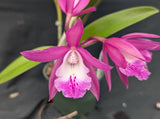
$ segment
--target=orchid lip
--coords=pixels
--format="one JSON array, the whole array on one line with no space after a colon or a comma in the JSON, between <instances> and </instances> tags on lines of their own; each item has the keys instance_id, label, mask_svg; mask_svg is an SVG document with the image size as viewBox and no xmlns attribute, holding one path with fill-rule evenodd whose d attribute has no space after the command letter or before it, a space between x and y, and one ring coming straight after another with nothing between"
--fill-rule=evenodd
<instances>
[{"instance_id":1,"label":"orchid lip","mask_svg":"<svg viewBox=\"0 0 160 119\"><path fill-rule=\"evenodd\" d=\"M151 73L149 72L145 62L138 59L133 62L131 63L128 62L128 64L126 68L125 69L121 68L118 69L124 74L128 76L136 76L138 79L139 80L143 81L141 80L147 80L149 76Z\"/></svg>"},{"instance_id":2,"label":"orchid lip","mask_svg":"<svg viewBox=\"0 0 160 119\"><path fill-rule=\"evenodd\" d=\"M69 50L65 55L62 63L57 70L55 74L57 78L56 78L54 82L56 88L58 92L62 91L63 95L66 97L70 98L74 98L74 99L83 97L87 90L90 90L91 86L91 78L92 77L88 76L89 71L88 67L86 67L83 61L83 59L78 51L74 50Z\"/></svg>"}]
</instances>

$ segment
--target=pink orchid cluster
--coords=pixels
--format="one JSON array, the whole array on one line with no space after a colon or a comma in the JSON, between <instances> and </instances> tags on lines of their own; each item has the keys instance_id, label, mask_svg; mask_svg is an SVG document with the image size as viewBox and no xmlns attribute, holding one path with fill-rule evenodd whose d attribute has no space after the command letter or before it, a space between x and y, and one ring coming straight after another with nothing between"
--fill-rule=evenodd
<instances>
[{"instance_id":1,"label":"pink orchid cluster","mask_svg":"<svg viewBox=\"0 0 160 119\"><path fill-rule=\"evenodd\" d=\"M76 16L97 10L93 7L83 10L86 7L90 0L58 0L59 5L62 10L66 15L66 22L65 27L66 35L66 39L68 46L63 46L51 47L43 50L25 51L20 53L25 57L30 60L38 62L47 62L57 60L53 67L51 75L49 79L49 101L54 97L57 92L62 92L63 95L68 98L73 98L75 99L83 97L85 95L86 91L90 90L96 98L98 102L99 98L99 83L93 66L99 69L104 70L109 89L110 92L111 88L111 73L110 71L113 67L109 65L108 56L109 56L111 60L115 63L117 71L120 77L128 89L128 76L134 76L138 78L138 80L147 80L151 73L149 71L147 67L147 63L151 61L152 57L150 50L160 50L160 43L149 40L146 38L160 38L160 36L152 34L142 33L134 33L128 34L119 38L114 37L112 38L104 38L97 36L92 36L81 43L80 42L81 37L84 31L83 24L80 18L73 27L69 28L69 24L72 16ZM99 41L103 43L102 54L103 60L102 62L95 58L86 50L81 47L86 46Z\"/></svg>"}]
</instances>

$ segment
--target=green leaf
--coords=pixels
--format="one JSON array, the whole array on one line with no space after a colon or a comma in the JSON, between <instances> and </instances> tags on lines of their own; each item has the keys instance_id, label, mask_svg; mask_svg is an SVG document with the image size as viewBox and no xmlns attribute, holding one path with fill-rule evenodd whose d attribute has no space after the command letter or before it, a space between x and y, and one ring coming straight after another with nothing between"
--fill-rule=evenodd
<instances>
[{"instance_id":1,"label":"green leaf","mask_svg":"<svg viewBox=\"0 0 160 119\"><path fill-rule=\"evenodd\" d=\"M19 57L10 64L2 71L0 73L0 84L1 84L11 79L12 79L17 76L32 68L37 65L41 63L40 62L36 62L28 60L22 56ZM50 47L52 46L41 46L43 47L39 47L32 50L36 50L45 49Z\"/></svg>"},{"instance_id":2,"label":"green leaf","mask_svg":"<svg viewBox=\"0 0 160 119\"><path fill-rule=\"evenodd\" d=\"M67 98L62 95L62 93L58 92L57 93L55 97L53 98L54 106L56 109L64 115L68 114L74 111L77 111L78 113L79 114L75 117L80 117L84 115L85 114L92 112L95 107L96 103L97 103L96 99L93 94L89 91L87 91L87 92L84 96L84 97L77 99Z\"/></svg>"},{"instance_id":3,"label":"green leaf","mask_svg":"<svg viewBox=\"0 0 160 119\"><path fill-rule=\"evenodd\" d=\"M90 37L91 36L96 36L107 37L129 26L143 20L144 19L159 12L159 10L154 7L148 6L143 6L139 7L135 7L119 11L105 16L100 18L97 20L86 26L84 30L84 34L82 35L81 42Z\"/></svg>"}]
</instances>

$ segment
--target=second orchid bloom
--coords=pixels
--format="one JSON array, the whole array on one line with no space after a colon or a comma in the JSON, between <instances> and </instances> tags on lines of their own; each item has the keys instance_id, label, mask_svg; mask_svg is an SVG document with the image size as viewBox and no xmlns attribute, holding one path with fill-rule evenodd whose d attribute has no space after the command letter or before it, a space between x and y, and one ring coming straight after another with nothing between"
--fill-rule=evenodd
<instances>
[{"instance_id":1,"label":"second orchid bloom","mask_svg":"<svg viewBox=\"0 0 160 119\"><path fill-rule=\"evenodd\" d=\"M109 38L108 39L96 36L93 36L89 38L85 41L81 43L81 46L89 45L90 44L99 41L103 43L102 53L103 55L103 62L107 64L109 64L108 59L108 55L114 63L115 63L117 71L122 81L123 81L127 88L128 88L128 76L134 76L138 78L138 80L147 80L150 74L151 74L148 69L147 67L147 63L151 61L152 57L152 53L149 51L156 50L160 50L160 44L159 42L155 42L151 40L146 39L149 38L160 38L160 36L152 34L142 33L130 33L132 34L128 34L120 38L115 37ZM108 85L110 91L111 89L111 74L110 70L106 71L105 70L105 75Z\"/></svg>"}]
</instances>

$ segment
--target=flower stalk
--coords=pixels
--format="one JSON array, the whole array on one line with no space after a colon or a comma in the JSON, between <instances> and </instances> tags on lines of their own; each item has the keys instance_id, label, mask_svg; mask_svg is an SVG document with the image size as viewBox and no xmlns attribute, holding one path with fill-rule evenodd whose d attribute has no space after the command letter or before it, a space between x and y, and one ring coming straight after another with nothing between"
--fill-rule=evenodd
<instances>
[{"instance_id":1,"label":"flower stalk","mask_svg":"<svg viewBox=\"0 0 160 119\"><path fill-rule=\"evenodd\" d=\"M56 24L58 32L57 33L58 41L60 41L62 34L62 12L60 8L57 0L53 0L56 8L57 14L57 19Z\"/></svg>"}]
</instances>

